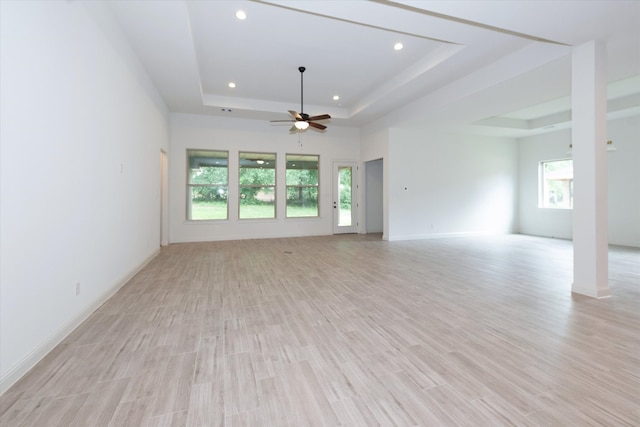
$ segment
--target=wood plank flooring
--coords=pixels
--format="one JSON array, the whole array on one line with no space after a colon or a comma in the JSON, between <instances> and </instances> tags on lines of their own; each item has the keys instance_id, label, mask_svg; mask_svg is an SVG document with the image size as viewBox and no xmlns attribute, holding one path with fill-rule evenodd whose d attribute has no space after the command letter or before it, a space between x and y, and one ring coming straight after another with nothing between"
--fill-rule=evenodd
<instances>
[{"instance_id":1,"label":"wood plank flooring","mask_svg":"<svg viewBox=\"0 0 640 427\"><path fill-rule=\"evenodd\" d=\"M382 242L379 236L348 235L319 237L180 244L164 248L159 255L1 398L1 426L426 426L640 426L640 250L616 247L610 249L611 298L598 300L571 295L572 253L571 242L515 235L397 242Z\"/></svg>"}]
</instances>

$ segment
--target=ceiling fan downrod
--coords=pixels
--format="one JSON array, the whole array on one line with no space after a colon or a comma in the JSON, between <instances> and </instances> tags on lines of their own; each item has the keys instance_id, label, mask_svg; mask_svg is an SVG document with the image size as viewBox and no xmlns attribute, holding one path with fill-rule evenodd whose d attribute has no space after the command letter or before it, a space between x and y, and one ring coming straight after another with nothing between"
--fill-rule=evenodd
<instances>
[{"instance_id":1,"label":"ceiling fan downrod","mask_svg":"<svg viewBox=\"0 0 640 427\"><path fill-rule=\"evenodd\" d=\"M303 99L303 74L306 69L305 67L301 66L298 69L301 74L301 108L300 115L304 118Z\"/></svg>"}]
</instances>

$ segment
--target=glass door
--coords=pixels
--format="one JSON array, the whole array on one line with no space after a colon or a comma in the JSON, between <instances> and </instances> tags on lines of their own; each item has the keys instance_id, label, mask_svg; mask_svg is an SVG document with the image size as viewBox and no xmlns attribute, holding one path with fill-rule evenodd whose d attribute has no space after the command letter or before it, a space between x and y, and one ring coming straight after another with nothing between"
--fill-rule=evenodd
<instances>
[{"instance_id":1,"label":"glass door","mask_svg":"<svg viewBox=\"0 0 640 427\"><path fill-rule=\"evenodd\" d=\"M334 183L333 196L333 221L334 225L333 230L334 234L347 233L357 233L357 207L358 207L356 194L357 186L357 165L354 163L349 163L335 162L333 178Z\"/></svg>"}]
</instances>

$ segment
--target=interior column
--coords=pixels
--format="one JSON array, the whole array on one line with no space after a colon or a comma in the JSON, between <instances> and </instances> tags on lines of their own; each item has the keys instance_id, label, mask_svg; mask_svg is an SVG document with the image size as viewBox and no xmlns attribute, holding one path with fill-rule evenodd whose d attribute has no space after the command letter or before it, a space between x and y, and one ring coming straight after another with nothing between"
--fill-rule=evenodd
<instances>
[{"instance_id":1,"label":"interior column","mask_svg":"<svg viewBox=\"0 0 640 427\"><path fill-rule=\"evenodd\" d=\"M573 228L574 276L572 292L598 298L610 296L608 281L608 210L606 122L607 107L606 90L606 48L603 42L592 41L573 48L572 53L572 133L574 181Z\"/></svg>"}]
</instances>

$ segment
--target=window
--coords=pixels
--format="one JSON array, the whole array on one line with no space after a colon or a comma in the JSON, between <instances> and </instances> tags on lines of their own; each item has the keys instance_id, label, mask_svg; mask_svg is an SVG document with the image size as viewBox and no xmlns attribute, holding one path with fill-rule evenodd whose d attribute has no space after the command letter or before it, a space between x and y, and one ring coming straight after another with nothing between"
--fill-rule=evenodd
<instances>
[{"instance_id":1,"label":"window","mask_svg":"<svg viewBox=\"0 0 640 427\"><path fill-rule=\"evenodd\" d=\"M240 195L239 204L239 218L243 219L254 218L275 218L276 182L276 155L272 154L241 152L239 154L239 191Z\"/></svg>"},{"instance_id":2,"label":"window","mask_svg":"<svg viewBox=\"0 0 640 427\"><path fill-rule=\"evenodd\" d=\"M571 209L573 205L573 166L571 158L566 160L544 161L540 163L541 189L539 206L545 208L552 208Z\"/></svg>"},{"instance_id":3,"label":"window","mask_svg":"<svg viewBox=\"0 0 640 427\"><path fill-rule=\"evenodd\" d=\"M228 219L227 195L228 189L228 152L220 151L187 150L188 164L187 197L187 220L205 220Z\"/></svg>"},{"instance_id":4,"label":"window","mask_svg":"<svg viewBox=\"0 0 640 427\"><path fill-rule=\"evenodd\" d=\"M315 155L292 155L288 154L286 157L286 217L317 217L319 214L318 204L319 184L319 156Z\"/></svg>"}]
</instances>

